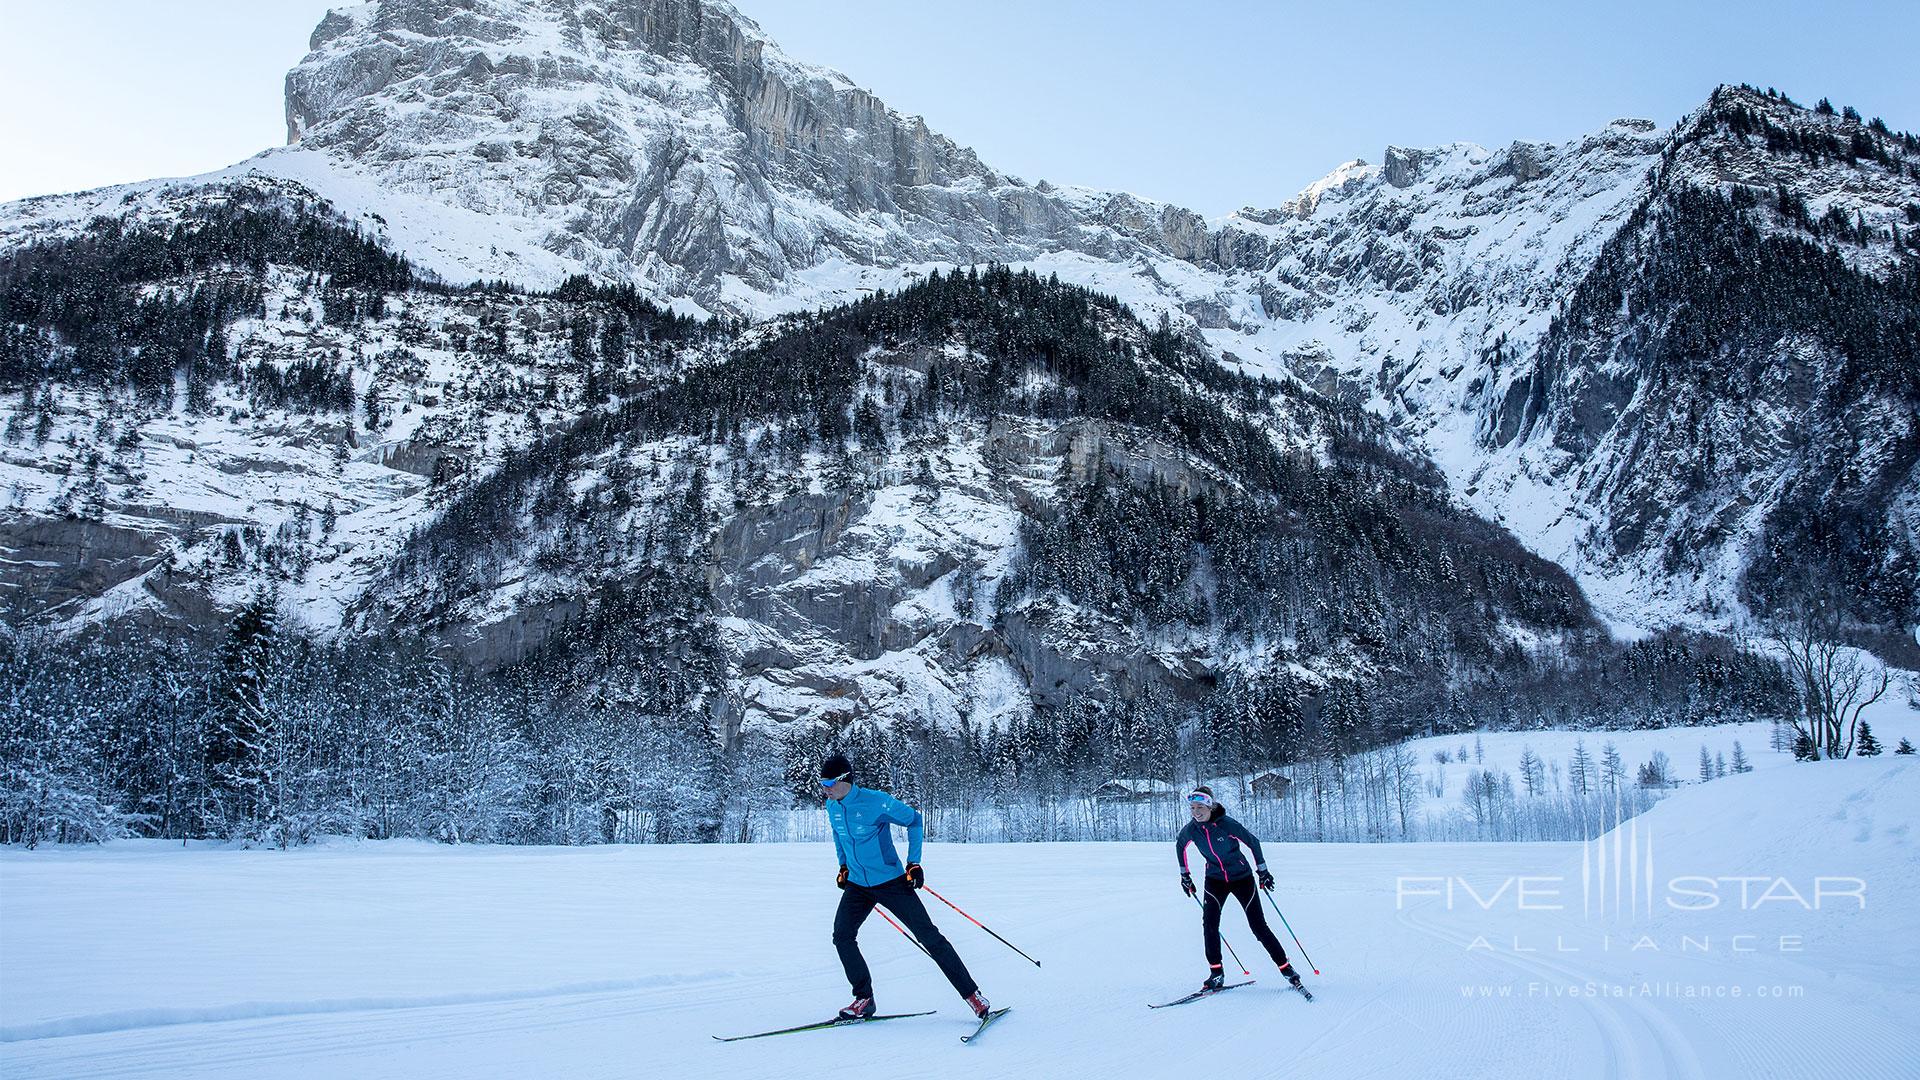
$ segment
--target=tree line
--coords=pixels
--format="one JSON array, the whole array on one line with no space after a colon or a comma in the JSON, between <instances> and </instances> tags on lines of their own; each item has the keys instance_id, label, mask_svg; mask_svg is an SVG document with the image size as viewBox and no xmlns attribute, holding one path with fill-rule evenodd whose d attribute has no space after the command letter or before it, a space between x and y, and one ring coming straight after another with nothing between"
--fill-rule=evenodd
<instances>
[{"instance_id":1,"label":"tree line","mask_svg":"<svg viewBox=\"0 0 1920 1080\"><path fill-rule=\"evenodd\" d=\"M0 842L90 842L126 835L298 845L325 836L557 844L787 839L818 796L812 772L829 747L853 753L866 777L935 812L949 839L1114 837L1117 824L1075 833L1065 824L1096 809L1098 788L1120 777L1172 784L1286 768L1296 780L1291 806L1268 809L1298 838L1409 839L1432 833L1404 816L1414 775L1392 755L1404 735L1552 726L1626 727L1757 719L1785 708L1756 660L1728 657L1683 637L1609 650L1565 672L1608 706L1551 712L1538 688L1511 687L1423 703L1360 683L1313 684L1284 671L1230 673L1198 704L1153 689L1129 701L1087 694L999 723L882 724L861 718L781 732L727 730L712 706L729 692L723 673L686 651L635 662L649 643L602 632L611 652L584 659L572 648L486 673L410 637L317 642L281 624L271 595L258 596L216 637L15 631L0 637ZM1614 794L1591 768L1569 776L1569 802L1513 804L1510 777L1480 794L1486 838L1527 838L1596 809L1589 797ZM629 636L673 617L639 597L622 596L595 617L620 620ZM599 663L622 673L617 681L583 678Z\"/></svg>"}]
</instances>

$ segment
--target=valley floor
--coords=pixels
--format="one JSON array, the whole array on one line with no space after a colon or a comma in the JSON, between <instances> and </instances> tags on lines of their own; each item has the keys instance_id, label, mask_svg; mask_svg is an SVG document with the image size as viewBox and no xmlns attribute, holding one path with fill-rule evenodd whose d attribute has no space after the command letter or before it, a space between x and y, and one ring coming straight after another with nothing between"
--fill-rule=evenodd
<instances>
[{"instance_id":1,"label":"valley floor","mask_svg":"<svg viewBox=\"0 0 1920 1080\"><path fill-rule=\"evenodd\" d=\"M1604 844L1272 845L1281 904L1322 970L1313 1004L1287 992L1235 911L1226 933L1258 984L1177 1010L1144 1008L1190 990L1204 974L1196 908L1178 892L1170 844L928 845L929 883L1045 962L1036 969L929 898L935 916L995 1002L1016 1010L972 1047L958 1043L970 1020L931 964L878 918L862 932L883 1011L940 1010L932 1017L724 1045L709 1037L821 1020L848 998L831 943L833 854L822 844L527 849L353 843L301 851L192 850L141 841L83 850L0 851L0 1073L9 1077L644 1076L750 1077L824 1075L1132 1077L1158 1075L1528 1077L1891 1077L1920 1075L1911 1029L1920 1008L1920 860L1911 826L1920 807L1920 763L1893 756L1759 771L1676 793Z\"/></svg>"}]
</instances>

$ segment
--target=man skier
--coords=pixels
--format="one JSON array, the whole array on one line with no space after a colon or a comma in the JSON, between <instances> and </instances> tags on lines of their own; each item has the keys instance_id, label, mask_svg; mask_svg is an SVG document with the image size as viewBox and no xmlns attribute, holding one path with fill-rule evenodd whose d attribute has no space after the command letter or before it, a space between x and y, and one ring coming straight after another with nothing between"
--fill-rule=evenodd
<instances>
[{"instance_id":1,"label":"man skier","mask_svg":"<svg viewBox=\"0 0 1920 1080\"><path fill-rule=\"evenodd\" d=\"M1301 988L1301 980L1266 921L1256 896L1256 875L1259 889L1272 889L1275 880L1265 864L1259 840L1238 822L1227 816L1224 806L1216 801L1210 788L1201 785L1187 795L1192 819L1175 838L1182 890L1191 897L1197 893L1188 868L1186 850L1189 843L1199 847L1203 856L1206 898L1203 904L1203 940L1210 973L1203 985L1204 990L1219 990L1224 984L1220 930L1221 914L1229 894L1241 903L1249 925L1293 988ZM1241 848L1250 849L1256 866L1250 868Z\"/></svg>"},{"instance_id":2,"label":"man skier","mask_svg":"<svg viewBox=\"0 0 1920 1080\"><path fill-rule=\"evenodd\" d=\"M870 973L856 942L858 930L876 905L884 905L911 931L977 1016L986 1019L990 1005L944 935L935 926L915 891L924 885L924 873L919 863L924 835L922 814L884 792L854 785L852 765L844 755L835 753L824 760L819 779L828 801L825 805L839 862L838 885L843 891L836 914L832 939L854 993L854 1001L838 1013L841 1020L867 1019L876 1013ZM909 847L907 865L902 870L890 831L894 824L908 829Z\"/></svg>"}]
</instances>

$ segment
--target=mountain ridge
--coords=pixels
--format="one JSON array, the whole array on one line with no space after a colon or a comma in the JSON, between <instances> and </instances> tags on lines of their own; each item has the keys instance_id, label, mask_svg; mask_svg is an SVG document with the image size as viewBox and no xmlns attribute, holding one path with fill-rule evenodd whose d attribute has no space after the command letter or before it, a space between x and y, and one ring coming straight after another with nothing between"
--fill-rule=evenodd
<instances>
[{"instance_id":1,"label":"mountain ridge","mask_svg":"<svg viewBox=\"0 0 1920 1080\"><path fill-rule=\"evenodd\" d=\"M685 315L767 316L899 289L963 264L1005 262L1115 295L1150 320L1163 313L1234 370L1312 388L1390 420L1398 438L1428 454L1463 502L1571 571L1616 626L1735 625L1752 596L1743 583L1764 527L1710 508L1662 522L1593 494L1588 477L1619 473L1652 430L1595 395L1546 390L1551 369L1542 351L1565 301L1587 283L1611 243L1660 190L1783 190L1801 210L1753 227L1810 236L1867 279L1890 279L1910 264L1920 164L1912 136L1748 88L1723 87L1673 127L1624 120L1569 142L1388 149L1377 166L1350 161L1271 209L1247 209L1212 223L1187 210L1126 194L1015 181L834 73L790 60L731 5L703 0L641 0L616 5L554 0L386 0L328 14L286 84L291 145L205 177L27 200L0 208L0 253L73 232L101 213L165 222L197 204L259 192L330 209L447 281L510 279L549 289L579 272L629 284ZM1858 529L1893 537L1862 575L1885 580L1915 543L1914 479L1897 471L1913 425L1897 392L1873 406L1896 433L1885 448L1824 451L1890 458ZM1727 481L1738 500L1808 488L1809 461L1742 456ZM1686 464L1674 453L1646 489L1670 491ZM1707 538L1699 568L1674 564L1671 552ZM1913 620L1911 600L1893 597L1876 617ZM1646 542L1617 543L1637 513ZM1748 363L1777 346L1750 344ZM351 376L364 395L374 371Z\"/></svg>"}]
</instances>

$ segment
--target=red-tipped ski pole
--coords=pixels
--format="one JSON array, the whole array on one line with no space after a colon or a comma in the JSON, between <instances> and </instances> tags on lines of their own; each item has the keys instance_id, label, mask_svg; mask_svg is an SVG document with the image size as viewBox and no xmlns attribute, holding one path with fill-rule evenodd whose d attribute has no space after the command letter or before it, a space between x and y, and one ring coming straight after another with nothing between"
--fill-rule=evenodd
<instances>
[{"instance_id":1,"label":"red-tipped ski pole","mask_svg":"<svg viewBox=\"0 0 1920 1080\"><path fill-rule=\"evenodd\" d=\"M876 907L874 909L884 919L931 959L931 953L907 930L897 922L883 909Z\"/></svg>"},{"instance_id":2,"label":"red-tipped ski pole","mask_svg":"<svg viewBox=\"0 0 1920 1080\"><path fill-rule=\"evenodd\" d=\"M1042 963L1027 954L937 892L923 885L922 889L935 897L981 929L1032 963L1038 968Z\"/></svg>"},{"instance_id":3,"label":"red-tipped ski pole","mask_svg":"<svg viewBox=\"0 0 1920 1080\"><path fill-rule=\"evenodd\" d=\"M1237 965L1241 966L1243 975L1251 975L1251 971L1244 964L1240 959L1223 932L1220 937L1228 952L1232 957ZM1195 899L1197 905L1202 907L1204 918L1205 903L1196 896Z\"/></svg>"},{"instance_id":4,"label":"red-tipped ski pole","mask_svg":"<svg viewBox=\"0 0 1920 1080\"><path fill-rule=\"evenodd\" d=\"M1262 892L1266 894L1269 903L1273 908L1294 941L1304 960L1306 960L1316 976L1321 975L1320 970L1314 964L1288 922L1273 897L1271 889L1263 889Z\"/></svg>"}]
</instances>

